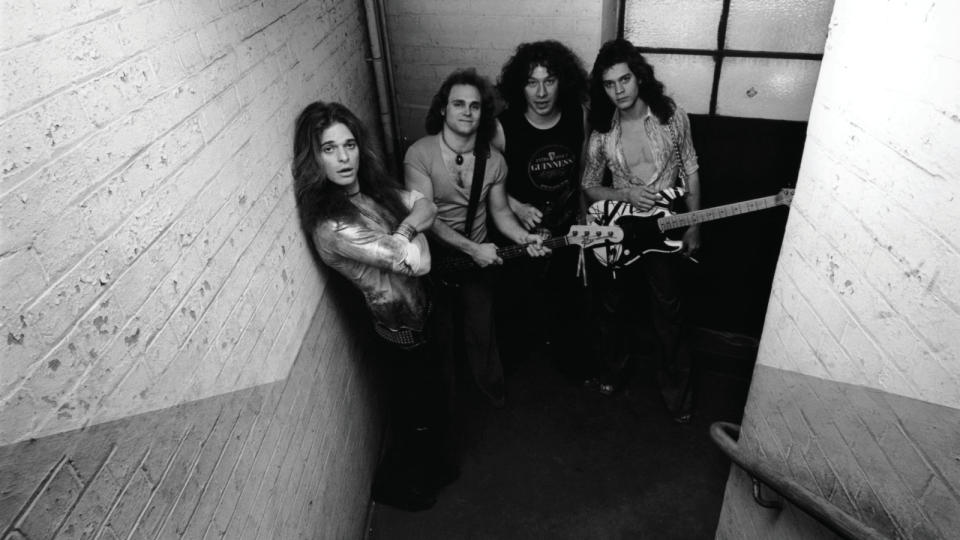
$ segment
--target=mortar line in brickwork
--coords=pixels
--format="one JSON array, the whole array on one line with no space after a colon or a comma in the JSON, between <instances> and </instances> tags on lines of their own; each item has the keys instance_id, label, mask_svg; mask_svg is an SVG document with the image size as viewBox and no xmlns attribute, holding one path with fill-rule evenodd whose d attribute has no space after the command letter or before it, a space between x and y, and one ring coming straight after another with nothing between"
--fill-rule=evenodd
<instances>
[{"instance_id":1,"label":"mortar line in brickwork","mask_svg":"<svg viewBox=\"0 0 960 540\"><path fill-rule=\"evenodd\" d=\"M118 444L114 443L110 445L110 449L86 484L78 480L82 487L79 494L64 515L63 519L54 531L51 538L56 538L60 531L80 502L90 487L103 471L106 465L116 452ZM67 463L76 474L76 471L72 463L72 459L67 459Z\"/></svg>"},{"instance_id":2,"label":"mortar line in brickwork","mask_svg":"<svg viewBox=\"0 0 960 540\"><path fill-rule=\"evenodd\" d=\"M127 107L117 112L114 118L104 124L100 125L88 117L89 126L93 128L81 136L63 145L57 147L45 161L31 164L15 176L24 175L23 179L15 186L0 196L4 196L26 183L48 164L55 161L65 154L96 136L110 130L113 125L120 123L131 114L141 110L152 101L163 97L185 79L181 79L167 88L160 89L156 94L131 107ZM113 64L74 81L57 89L46 95L25 105L21 108L11 112L0 119L1 124L9 118L28 113L32 110L38 108L58 95L81 90L86 83L96 79L127 68L133 61L141 57L150 64L151 70L153 66L147 53L155 47L151 47L137 52L120 60ZM160 135L150 143L155 142L168 134L170 130ZM81 104L80 108L84 113L88 112ZM76 197L68 203L75 204ZM128 164L129 160L119 167L124 167ZM114 174L115 171L108 174L108 178Z\"/></svg>"},{"instance_id":3,"label":"mortar line in brickwork","mask_svg":"<svg viewBox=\"0 0 960 540\"><path fill-rule=\"evenodd\" d=\"M74 197L68 202L68 206L76 204L126 168L142 154L174 131L193 119L199 119L198 113L206 105L231 88L231 84L202 104L194 111L165 131L159 134L150 143L133 154L125 161L104 174L89 187ZM205 65L197 72L190 77L179 80L167 87L160 90L153 96L134 107L123 111L115 118L106 124L95 129L83 137L71 142L57 152L49 159L45 163L49 164L76 146L102 133L107 132L116 124L121 123L131 115L143 109L150 103L165 96L171 91L186 81L200 76L217 60L213 60ZM192 155L186 157L179 167L168 175L164 183L181 171L209 142L205 141ZM15 186L0 196L4 196L26 183L45 167L39 165L30 174ZM118 69L117 64L96 73L92 77L100 76L109 71ZM119 64L123 64L140 54L139 52L120 61ZM121 223L107 232L103 238L107 238ZM133 213L145 206L141 204ZM159 184L156 189L162 188L164 184ZM222 128L217 134L222 133Z\"/></svg>"},{"instance_id":4,"label":"mortar line in brickwork","mask_svg":"<svg viewBox=\"0 0 960 540\"><path fill-rule=\"evenodd\" d=\"M183 304L189 293L203 276L201 272L196 278L184 287L184 295L167 316L160 325L161 328L165 326L169 320ZM201 192L211 185L213 180L220 175L226 164L211 175L211 178L197 191ZM225 162L229 162L242 150L249 144L250 139L248 136L230 156ZM186 207L182 212L170 220L170 224L158 235L157 239L164 234L173 224L178 222L186 211ZM226 126L233 122L247 107L242 105L236 114L225 123L225 126L218 134L222 133ZM230 202L230 197L226 197L223 202L212 215L218 214ZM239 216L238 223L242 221L249 213L256 204L251 204L243 215ZM219 245L211 258L222 249L223 245L230 239L228 234ZM198 236L207 228L204 226L198 232ZM263 189L269 188L269 180L264 185ZM165 279L171 272L168 271L161 280ZM188 340L193 331L185 338L184 343ZM208 147L211 143L205 143L204 148ZM243 188L247 186L246 183L239 188ZM182 259L179 257L174 265ZM262 189L258 194L262 194ZM143 251L147 251L148 247Z\"/></svg>"},{"instance_id":5,"label":"mortar line in brickwork","mask_svg":"<svg viewBox=\"0 0 960 540\"><path fill-rule=\"evenodd\" d=\"M257 308L270 315L274 315L280 307L283 296L287 288L286 284L279 294L274 295L270 295L268 291L261 295L257 303ZM262 331L256 336L256 340L246 353L246 357L241 359L237 368L238 375L237 380L254 359L254 352L265 337ZM238 342L251 331L251 325L255 320L252 316L245 325L241 332ZM225 363L218 375L218 381L226 367ZM293 308L292 304L283 315L287 316ZM268 356L274 344L270 343L270 347L267 351ZM282 330L282 327L275 336L274 340L278 339L277 337ZM266 302L273 300L269 306L266 306Z\"/></svg>"},{"instance_id":6,"label":"mortar line in brickwork","mask_svg":"<svg viewBox=\"0 0 960 540\"><path fill-rule=\"evenodd\" d=\"M280 291L279 298L277 303L271 313L278 309L283 309L283 323L272 336L269 337L270 341L266 353L266 358L272 358L274 351L278 346L282 349L283 345L280 340L284 334L284 330L288 324L297 324L290 322L290 315L294 310L297 304L292 300L285 307L282 303L287 296L287 292L291 286L288 282ZM284 379L289 378L293 363L291 363L287 370L283 375Z\"/></svg>"},{"instance_id":7,"label":"mortar line in brickwork","mask_svg":"<svg viewBox=\"0 0 960 540\"><path fill-rule=\"evenodd\" d=\"M214 300L212 300L205 306L199 317L197 323L193 328L185 341L183 346L178 347L178 353L185 351L185 346L196 334L201 325L202 320L207 313ZM225 325L224 322L217 330L217 335L212 338L205 349L203 349L203 358L207 358L211 351L214 351L217 344L216 338L219 337L219 333ZM283 293L286 289L284 288L276 297L271 313L272 313L283 297ZM189 378L193 378L199 369L203 362L197 362L196 364L190 372ZM216 292L212 294L211 298L213 298L221 291L224 285L222 283L218 288ZM164 373L168 372L173 361L171 363L164 367ZM221 372L226 365L226 361L220 368ZM256 345L261 340L258 336L258 341L254 345L253 350L255 349ZM269 252L263 256L266 258ZM249 280L247 284L249 285Z\"/></svg>"},{"instance_id":8,"label":"mortar line in brickwork","mask_svg":"<svg viewBox=\"0 0 960 540\"><path fill-rule=\"evenodd\" d=\"M244 257L250 250L254 243L254 240L259 237L261 233L270 221L275 212L282 212L284 195L288 192L292 190L292 183L280 193L270 212L255 231L251 233L250 240L243 248L236 258L226 275L227 276L218 286L216 290L210 291L210 299L197 317L197 322L185 339L185 343L191 339L195 334L200 326L202 320L209 310L218 296L225 286L230 276L233 276ZM204 354L204 358L212 350L216 347L219 336L227 324L223 324L217 329L217 333L210 342ZM286 229L286 225L292 221L294 214L291 213L278 229L272 239L276 239L280 237ZM269 247L260 260L257 267L258 269L270 253ZM229 242L231 236L229 235L218 248L214 256ZM252 211L255 203L248 208L247 212L243 217L245 218ZM202 278L206 273L206 267L204 270L194 283ZM245 284L247 285L251 282L255 273L251 273L250 277ZM226 318L229 319L230 314L236 309L238 304L235 304ZM199 368L199 364L193 368L191 374L195 373ZM282 293L277 297L282 299ZM225 362L221 369L226 366ZM176 313L176 306L173 312Z\"/></svg>"},{"instance_id":9,"label":"mortar line in brickwork","mask_svg":"<svg viewBox=\"0 0 960 540\"><path fill-rule=\"evenodd\" d=\"M215 520L214 518L222 503L225 492L231 481L235 476L239 464L247 448L247 444L251 437L259 419L261 418L261 413L256 413L247 431L247 435L243 439L240 450L237 452L237 456L225 480L223 481L217 496L217 501L211 513L212 518L207 521L200 538L205 538L211 526ZM184 532L188 529L191 522L201 501L199 496L197 501L186 524ZM240 495L246 483L246 479L238 490ZM248 478L252 471L248 470L247 474ZM263 439L260 440L262 445Z\"/></svg>"},{"instance_id":10,"label":"mortar line in brickwork","mask_svg":"<svg viewBox=\"0 0 960 540\"><path fill-rule=\"evenodd\" d=\"M883 455L894 474L900 481L904 491L908 490L909 482L901 473L901 469L897 467L896 463L891 462L885 451L883 452L884 446L879 435L865 422L860 414L856 414L856 420L868 434L870 438ZM896 418L892 408L886 403L879 404L875 398L873 402L882 407L882 412L884 416ZM841 393L849 406L855 405L846 397L850 389L845 389ZM919 513L932 525L931 521L927 515L924 509L917 506ZM816 389L812 383L808 380L805 384L810 388L810 391L817 395ZM934 475L931 473L927 480L928 485ZM924 458L920 457L930 469L931 468ZM868 396L870 391L865 389Z\"/></svg>"},{"instance_id":11,"label":"mortar line in brickwork","mask_svg":"<svg viewBox=\"0 0 960 540\"><path fill-rule=\"evenodd\" d=\"M853 175L880 189L880 186L876 184L877 176L869 171L856 168L856 163L849 161L846 154L838 154L833 145L813 137L814 144L825 154L829 157L831 162ZM956 244L951 238L946 236L939 230L932 228L913 212L898 203L899 198L885 198L892 203L896 209L909 216L913 221L914 226L937 238L948 246L956 254L960 254L960 245ZM900 150L887 144L884 140L871 133L866 131L859 125L853 122L848 123L859 131L857 135L871 139L881 146L896 154L905 161L929 177L945 181L950 181L942 174L933 172L914 160L902 154ZM840 203L843 208L859 222L865 228L869 229L850 208ZM960 313L960 308L951 304L954 311ZM948 302L951 300L944 295L943 299Z\"/></svg>"},{"instance_id":12,"label":"mortar line in brickwork","mask_svg":"<svg viewBox=\"0 0 960 540\"><path fill-rule=\"evenodd\" d=\"M152 446L148 445L144 452L142 457L138 460L136 466L132 467L120 490L118 491L94 534L89 538L96 539L102 538L103 531L122 498L126 493L129 487L136 475L137 471L141 469L146 461L149 457L151 452Z\"/></svg>"},{"instance_id":13,"label":"mortar line in brickwork","mask_svg":"<svg viewBox=\"0 0 960 540\"><path fill-rule=\"evenodd\" d=\"M854 470L860 473L863 483L871 493L873 498L878 504L889 522L894 526L898 533L898 537L905 538L909 537L904 528L897 518L887 507L883 500L878 493L871 480L873 477L866 472L856 454L853 450L854 446L835 422L831 422L834 428L834 431L842 442L844 446L850 454L852 463L856 466ZM858 505L857 507L859 519L867 523L875 521L865 517L864 513Z\"/></svg>"},{"instance_id":14,"label":"mortar line in brickwork","mask_svg":"<svg viewBox=\"0 0 960 540\"><path fill-rule=\"evenodd\" d=\"M46 352L33 362L27 374L15 385L4 399L8 399L21 389L28 379L45 364L45 362L85 319L94 312L103 297L109 294L111 287L108 286L96 296L79 317L58 336ZM111 282L115 282L127 274L134 263L156 243L182 216L186 211L186 207L166 225L137 255L131 263L124 268ZM158 190L164 186L210 144L205 143L168 176ZM92 369L100 363L92 361L91 363L66 394L72 394L86 379ZM45 292L53 289L70 276L71 272L82 265L87 257L83 257L54 283ZM114 232L132 220L138 211L148 206L152 202L149 200L132 211L126 220L112 228L110 232ZM99 360L103 354L124 332L120 331L97 351ZM199 189L200 192L207 188L226 166L226 161L223 166L215 172L211 176ZM112 235L106 234L97 245L90 249L87 254L97 252ZM41 294L23 310L27 311L35 306L45 295ZM56 417L56 410L41 422L40 428L44 426ZM228 120L218 134L222 133L226 128L240 113L239 112ZM136 317L132 317L126 321L121 330L127 329L130 323ZM161 328L165 325L172 313L164 321ZM144 307L146 300L137 310ZM173 128L164 133L170 133ZM241 145L237 151L245 146ZM139 151L144 152L147 147ZM245 108L241 106L240 111Z\"/></svg>"},{"instance_id":15,"label":"mortar line in brickwork","mask_svg":"<svg viewBox=\"0 0 960 540\"><path fill-rule=\"evenodd\" d=\"M239 409L229 432L225 438L224 443L219 450L217 459L212 466L208 475L201 483L199 491L196 496L196 502L191 510L186 522L189 523L196 511L196 509L206 491L209 484L210 480L222 461L223 457L239 423L243 410L242 405ZM191 478L194 478L200 460L203 454L203 449L212 434L213 428L210 433L202 444L197 456L192 465L189 473L177 495L159 524L154 535L154 540L159 539L167 525L169 520L177 506L183 499L184 494ZM213 426L216 427L216 421Z\"/></svg>"},{"instance_id":16,"label":"mortar line in brickwork","mask_svg":"<svg viewBox=\"0 0 960 540\"><path fill-rule=\"evenodd\" d=\"M131 221L138 211L144 208L150 203L149 199L134 210L122 221L106 232L103 236L86 254L54 280L40 295L25 305L21 311L25 312L35 308L40 301L51 291L70 277L71 273L80 268L90 255L102 249L105 242L112 237L115 232ZM107 286L98 295L94 297L81 315L54 340L48 350L34 362L34 369L46 359L64 340L73 331L79 326L82 321L94 311L104 296L108 294L111 287ZM181 172L207 145L204 144L195 152L189 156L157 186L157 192L167 185L171 179ZM103 177L102 181L107 181L123 170L139 156L150 148L152 144L139 150L121 165L115 168ZM156 242L171 225L167 225L134 259L133 263ZM133 262L110 281L111 285L125 275ZM192 115L163 134L161 138L192 118ZM82 199L85 195L74 197L73 202ZM102 182L91 187L88 191L98 188ZM24 379L28 378L33 372L32 369Z\"/></svg>"},{"instance_id":17,"label":"mortar line in brickwork","mask_svg":"<svg viewBox=\"0 0 960 540\"><path fill-rule=\"evenodd\" d=\"M194 430L195 425L189 425L183 432L175 449L167 459L163 471L157 481L152 484L149 494L126 536L127 540L130 540L142 521L146 511L149 507L160 487L163 481L167 476L176 458L179 454L186 440ZM149 474L147 477L149 482Z\"/></svg>"},{"instance_id":18,"label":"mortar line in brickwork","mask_svg":"<svg viewBox=\"0 0 960 540\"><path fill-rule=\"evenodd\" d=\"M839 487L845 498L852 508L859 512L856 502L844 483L840 479L841 477L837 468L830 458L827 452L825 452L818 439L814 436L815 432L813 428L813 424L807 416L805 412L801 408L800 413L801 417L811 434L810 439L822 456L833 477L835 485ZM825 499L830 500L828 494L820 490Z\"/></svg>"},{"instance_id":19,"label":"mortar line in brickwork","mask_svg":"<svg viewBox=\"0 0 960 540\"><path fill-rule=\"evenodd\" d=\"M9 119L40 105L46 101L59 94L79 89L85 83L107 74L140 55L144 55L156 48L157 44L153 43L144 48L122 57L109 65L83 75L38 97L20 104L15 108L0 116L0 123L4 123ZM182 36L185 32L168 38L172 41ZM158 96L166 92L164 89Z\"/></svg>"},{"instance_id":20,"label":"mortar line in brickwork","mask_svg":"<svg viewBox=\"0 0 960 540\"><path fill-rule=\"evenodd\" d=\"M203 449L213 432L223 413L223 407L222 405L208 432L197 448L196 454L192 461L188 471L187 477L183 479L181 486L166 512L166 515L162 518L157 526L155 538L159 536L169 517L172 513L176 505L180 500L189 483L189 480L193 477L196 466L203 454ZM141 523L150 503L167 477L174 461L178 455L182 446L189 434L188 432L184 437L174 454L170 458L161 477L156 483L149 496L148 501L137 518L134 525L128 535L127 540L131 540ZM189 430L191 433L196 426L194 425Z\"/></svg>"},{"instance_id":21,"label":"mortar line in brickwork","mask_svg":"<svg viewBox=\"0 0 960 540\"><path fill-rule=\"evenodd\" d=\"M902 419L893 409L894 424L929 469L946 487L946 488L956 500L960 501L960 492L957 487L951 483L933 461L908 433ZM960 456L955 456L955 460L960 460Z\"/></svg>"},{"instance_id":22,"label":"mortar line in brickwork","mask_svg":"<svg viewBox=\"0 0 960 540\"><path fill-rule=\"evenodd\" d=\"M143 522L143 518L160 488L173 466L173 463L179 455L184 443L193 431L194 426L192 424L184 433L172 454L167 458L167 462L163 467L163 471L158 479L150 488L150 492L147 496L147 499L130 528L130 530L127 534L126 540L130 540Z\"/></svg>"},{"instance_id":23,"label":"mortar line in brickwork","mask_svg":"<svg viewBox=\"0 0 960 540\"><path fill-rule=\"evenodd\" d=\"M116 8L99 14L89 19L62 27L55 31L47 34L31 34L29 38L25 41L5 47L0 47L0 55L23 47L28 46L80 27L86 25L95 23L114 15L122 10L122 8Z\"/></svg>"},{"instance_id":24,"label":"mortar line in brickwork","mask_svg":"<svg viewBox=\"0 0 960 540\"><path fill-rule=\"evenodd\" d=\"M266 426L256 452L253 458L255 462L260 455L260 453L263 449L263 445L277 417L281 402L287 391L289 384L292 384L289 377L285 379L276 404L273 409L269 421ZM247 487L247 482L250 481L250 477L253 473L253 466L247 472L239 497L242 496L243 492ZM230 516L226 521L228 530L233 521L237 510L236 506L230 511ZM261 475L254 494L254 498L260 493L265 475ZM267 461L267 466L272 462L277 448L277 444L274 444L270 455ZM205 538L207 531L212 523L212 519L203 533ZM218 510L222 499L223 492L221 492L221 499L218 503Z\"/></svg>"},{"instance_id":25,"label":"mortar line in brickwork","mask_svg":"<svg viewBox=\"0 0 960 540\"><path fill-rule=\"evenodd\" d=\"M308 462L312 456L309 451L314 447L313 437L309 437L311 425L320 425L317 416L323 413L322 408L316 405L321 401L315 388L312 384L309 389L304 391L306 395L303 408L299 415L299 420L296 424L295 432L301 438L295 446L294 456L307 456L307 460L301 457L301 461ZM295 480L286 484L286 491L281 493L281 500L292 500L295 495L299 493L306 476L305 474L299 474ZM281 522L286 522L290 515L282 516L278 508L277 515ZM351 441L351 430L353 426L349 426L345 438ZM286 507L282 509L289 512L290 508ZM290 455L290 449L287 454Z\"/></svg>"},{"instance_id":26,"label":"mortar line in brickwork","mask_svg":"<svg viewBox=\"0 0 960 540\"><path fill-rule=\"evenodd\" d=\"M51 468L40 482L38 486L23 505L17 515L10 523L0 536L5 538L21 525L23 521L32 509L39 497L50 483L55 475L62 468L66 461L66 455L63 455L52 468Z\"/></svg>"},{"instance_id":27,"label":"mortar line in brickwork","mask_svg":"<svg viewBox=\"0 0 960 540\"><path fill-rule=\"evenodd\" d=\"M881 346L871 330L860 320L860 316L852 311L833 286L817 269L806 260L801 252L793 250L799 259L816 278L823 287L831 293L833 299L843 307L849 324L851 322L864 334L883 356L886 361L886 365L892 365L902 379L910 384L915 395L923 395L916 385L914 378L889 355ZM786 272L787 279L806 306L815 316L822 327L827 328L820 315L819 311L815 310L809 300L803 293L803 289L796 281L790 272ZM871 379L860 363L857 363L861 380L866 381ZM840 344L839 336L834 337L828 328L827 333L834 338L836 345L849 357L849 352ZM819 356L815 357L825 372L835 376L831 370L822 362ZM813 228L812 224L802 211L798 213L801 219L806 222L809 227ZM840 258L842 251L825 239L837 253ZM796 326L796 321L791 313L787 310L786 315ZM890 303L876 288L870 285L873 290L886 301ZM810 346L805 337L801 334L805 342ZM852 263L849 267L856 267Z\"/></svg>"},{"instance_id":28,"label":"mortar line in brickwork","mask_svg":"<svg viewBox=\"0 0 960 540\"><path fill-rule=\"evenodd\" d=\"M293 425L294 419L300 417L294 412L303 395L308 392L298 386L287 413L284 417L284 427L279 438L280 444L275 445L267 466L265 474L261 478L256 495L258 500L268 480L268 475L272 468L277 470L275 474L267 487L267 493L276 486L280 479L284 464L287 462L287 458L291 455L297 431ZM260 533L268 508L266 504L260 510L255 538L260 538ZM268 465L274 463L279 445L284 444L283 454L275 468ZM298 407L302 410L306 408L308 399L303 399L304 403Z\"/></svg>"}]
</instances>

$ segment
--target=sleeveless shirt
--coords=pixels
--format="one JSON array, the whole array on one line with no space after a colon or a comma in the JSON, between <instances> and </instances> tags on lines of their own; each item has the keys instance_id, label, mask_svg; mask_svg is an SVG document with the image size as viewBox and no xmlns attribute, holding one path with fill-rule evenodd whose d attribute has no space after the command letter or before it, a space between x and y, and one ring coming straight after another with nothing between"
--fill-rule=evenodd
<instances>
[{"instance_id":1,"label":"sleeveless shirt","mask_svg":"<svg viewBox=\"0 0 960 540\"><path fill-rule=\"evenodd\" d=\"M535 128L526 118L523 110L515 111L508 109L501 114L500 121L504 131L506 144L505 153L508 169L506 184L507 192L521 202L535 206L544 214L542 225L556 233L565 233L568 226L574 222L578 211L579 173L580 156L583 140L583 118L581 108L564 111L556 125L547 129Z\"/></svg>"}]
</instances>

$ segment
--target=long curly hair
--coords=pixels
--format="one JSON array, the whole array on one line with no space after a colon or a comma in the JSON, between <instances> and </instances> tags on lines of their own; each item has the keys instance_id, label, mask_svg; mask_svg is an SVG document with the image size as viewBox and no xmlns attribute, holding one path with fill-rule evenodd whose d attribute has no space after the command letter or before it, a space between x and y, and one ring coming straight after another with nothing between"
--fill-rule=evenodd
<instances>
[{"instance_id":1,"label":"long curly hair","mask_svg":"<svg viewBox=\"0 0 960 540\"><path fill-rule=\"evenodd\" d=\"M479 144L487 145L496 133L495 106L495 96L492 84L487 78L478 74L473 67L454 71L443 82L440 88L432 99L425 123L426 132L432 136L441 132L444 124L443 112L448 102L451 89L455 85L467 85L475 87L479 92L481 99L481 114L476 139Z\"/></svg>"},{"instance_id":2,"label":"long curly hair","mask_svg":"<svg viewBox=\"0 0 960 540\"><path fill-rule=\"evenodd\" d=\"M632 43L624 39L620 38L603 43L594 63L590 76L590 92L591 108L588 115L588 120L593 128L602 133L609 132L615 107L603 88L603 73L618 63L625 63L637 79L639 97L647 105L662 124L667 124L675 109L675 102L664 94L664 85L654 77L654 69Z\"/></svg>"},{"instance_id":3,"label":"long curly hair","mask_svg":"<svg viewBox=\"0 0 960 540\"><path fill-rule=\"evenodd\" d=\"M559 82L558 104L561 110L569 110L578 106L586 101L588 93L587 74L579 57L561 42L554 40L545 40L535 42L523 43L518 46L514 54L504 65L499 76L496 88L511 110L521 111L526 109L526 95L524 90L531 73L537 66L542 66L552 75L557 77Z\"/></svg>"},{"instance_id":4,"label":"long curly hair","mask_svg":"<svg viewBox=\"0 0 960 540\"><path fill-rule=\"evenodd\" d=\"M329 127L338 123L348 128L353 135L359 148L358 181L360 191L388 210L394 220L391 226L397 225L407 213L399 192L400 186L387 172L381 159L374 149L367 132L362 123L348 108L338 103L317 101L307 106L300 114L296 121L292 172L300 222L310 245L313 250L312 232L318 221L326 219L351 219L359 216L359 210L350 202L348 194L339 186L327 180L319 160L322 134Z\"/></svg>"}]
</instances>

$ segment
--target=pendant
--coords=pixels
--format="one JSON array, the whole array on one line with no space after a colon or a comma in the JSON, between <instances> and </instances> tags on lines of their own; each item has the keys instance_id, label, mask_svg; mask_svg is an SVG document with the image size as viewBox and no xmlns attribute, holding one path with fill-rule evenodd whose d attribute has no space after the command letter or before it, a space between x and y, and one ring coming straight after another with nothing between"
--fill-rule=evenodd
<instances>
[{"instance_id":1,"label":"pendant","mask_svg":"<svg viewBox=\"0 0 960 540\"><path fill-rule=\"evenodd\" d=\"M460 166L461 165L463 164L464 160L462 154L457 154L455 160L456 165Z\"/></svg>"}]
</instances>

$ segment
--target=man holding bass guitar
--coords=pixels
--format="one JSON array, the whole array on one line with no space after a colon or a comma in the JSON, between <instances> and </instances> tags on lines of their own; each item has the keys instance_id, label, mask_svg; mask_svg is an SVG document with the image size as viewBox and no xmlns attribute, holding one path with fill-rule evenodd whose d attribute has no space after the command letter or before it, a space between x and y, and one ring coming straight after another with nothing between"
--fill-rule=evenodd
<instances>
[{"instance_id":1,"label":"man holding bass guitar","mask_svg":"<svg viewBox=\"0 0 960 540\"><path fill-rule=\"evenodd\" d=\"M590 76L591 109L588 118L593 130L588 142L582 184L587 201L614 201L607 206L630 208L642 212L666 203L664 192L679 193L678 186L686 189L686 204L691 211L699 209L699 183L697 159L692 143L688 115L665 94L663 84L654 77L654 70L629 40L617 39L605 43L599 51ZM689 423L693 408L692 357L685 342L678 275L681 258L675 255L648 252L630 266L606 265L614 270L598 282L600 302L601 345L605 372L595 381L602 393L611 394L624 383L629 369L629 341L638 335L637 329L618 328L619 324L644 301L636 287L643 282L648 283L653 327L657 340L658 383L667 408L674 420L680 423ZM683 235L683 253L691 257L700 246L699 225L692 225ZM602 185L605 168L611 173L612 185Z\"/></svg>"},{"instance_id":2,"label":"man holding bass guitar","mask_svg":"<svg viewBox=\"0 0 960 540\"><path fill-rule=\"evenodd\" d=\"M504 382L493 318L493 280L484 267L503 264L497 246L487 239L487 217L505 237L515 244L527 244L526 250L532 257L547 254L540 236L526 231L509 208L504 183L507 170L505 160L499 151L488 146L496 130L493 89L489 81L471 69L457 70L447 77L433 98L426 120L427 136L416 141L407 151L404 162L404 175L407 188L422 193L437 205L437 217L430 231L436 264L442 265L443 254L466 254L478 268L464 272L440 288L436 296L436 318L444 326L437 332L447 369L455 372L455 358L462 357L477 386L496 407L504 403Z\"/></svg>"}]
</instances>

